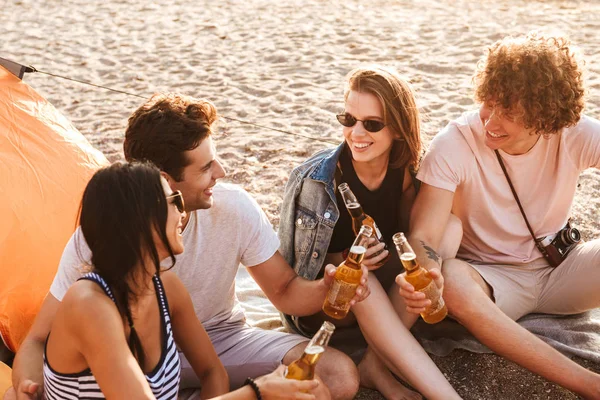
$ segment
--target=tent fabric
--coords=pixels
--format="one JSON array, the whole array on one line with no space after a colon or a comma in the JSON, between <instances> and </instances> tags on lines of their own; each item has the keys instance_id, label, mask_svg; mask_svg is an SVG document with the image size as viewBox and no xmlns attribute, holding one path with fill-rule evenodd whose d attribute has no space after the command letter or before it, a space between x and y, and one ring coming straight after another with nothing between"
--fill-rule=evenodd
<instances>
[{"instance_id":1,"label":"tent fabric","mask_svg":"<svg viewBox=\"0 0 600 400\"><path fill-rule=\"evenodd\" d=\"M50 286L64 247L75 228L79 205L84 188L94 171L108 163L105 157L91 146L66 118L47 101L17 77L4 68L0 66L0 336L9 349L15 353L32 323Z\"/></svg>"}]
</instances>

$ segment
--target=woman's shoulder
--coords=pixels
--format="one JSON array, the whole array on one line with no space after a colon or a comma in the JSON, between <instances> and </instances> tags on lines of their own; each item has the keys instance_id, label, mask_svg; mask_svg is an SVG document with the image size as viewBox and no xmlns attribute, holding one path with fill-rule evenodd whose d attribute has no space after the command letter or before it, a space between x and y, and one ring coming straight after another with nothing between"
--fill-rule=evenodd
<instances>
[{"instance_id":1,"label":"woman's shoulder","mask_svg":"<svg viewBox=\"0 0 600 400\"><path fill-rule=\"evenodd\" d=\"M180 301L183 297L182 296L188 293L186 287L176 274L170 270L160 272L160 280L164 289L170 308L177 307Z\"/></svg>"},{"instance_id":2,"label":"woman's shoulder","mask_svg":"<svg viewBox=\"0 0 600 400\"><path fill-rule=\"evenodd\" d=\"M97 283L89 280L79 280L72 285L67 292L61 302L61 307L68 319L74 322L73 326L78 327L83 327L90 324L96 327L108 327L110 321L115 322L121 320L118 310L114 302Z\"/></svg>"},{"instance_id":3,"label":"woman's shoulder","mask_svg":"<svg viewBox=\"0 0 600 400\"><path fill-rule=\"evenodd\" d=\"M102 303L106 300L110 304L115 304L99 284L94 281L86 279L80 279L71 286L63 299L62 303L67 304L84 304L89 305L89 303L95 303L102 299Z\"/></svg>"},{"instance_id":4,"label":"woman's shoulder","mask_svg":"<svg viewBox=\"0 0 600 400\"><path fill-rule=\"evenodd\" d=\"M324 163L329 164L333 163L334 165L337 161L341 152L342 145L337 147L324 149L317 152L313 154L299 165L293 169L293 174L297 175L306 176L312 173L313 171Z\"/></svg>"},{"instance_id":5,"label":"woman's shoulder","mask_svg":"<svg viewBox=\"0 0 600 400\"><path fill-rule=\"evenodd\" d=\"M171 292L175 290L180 289L184 286L182 282L172 270L167 270L160 273L160 279L166 292Z\"/></svg>"}]
</instances>

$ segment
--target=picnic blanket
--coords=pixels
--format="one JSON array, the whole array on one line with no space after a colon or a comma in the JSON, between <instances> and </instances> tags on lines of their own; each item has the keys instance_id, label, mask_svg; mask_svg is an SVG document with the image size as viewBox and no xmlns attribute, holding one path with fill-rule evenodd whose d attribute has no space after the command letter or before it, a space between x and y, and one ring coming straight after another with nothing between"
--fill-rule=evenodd
<instances>
[{"instance_id":1,"label":"picnic blanket","mask_svg":"<svg viewBox=\"0 0 600 400\"><path fill-rule=\"evenodd\" d=\"M520 319L519 324L567 356L577 356L600 364L600 309L595 309L581 314L562 316L542 314L530 314ZM492 351L482 344L467 331L462 325L451 319L447 319L437 324L429 325L420 320L413 328L412 332L421 343L427 352L440 356L446 356L455 349L463 349L477 353L491 353Z\"/></svg>"},{"instance_id":2,"label":"picnic blanket","mask_svg":"<svg viewBox=\"0 0 600 400\"><path fill-rule=\"evenodd\" d=\"M565 316L560 316L541 314L530 314L520 319L519 324L535 334L543 340L567 356L577 356L600 364L600 308L580 314ZM413 327L412 332L422 344L427 352L440 356L446 356L455 349L463 349L477 353L492 353L489 349L472 336L463 326L451 319L447 319L435 325L426 324L421 320ZM245 310L248 321L251 325L267 329L284 330L279 318L279 314L244 268L240 267L236 281L236 292Z\"/></svg>"}]
</instances>

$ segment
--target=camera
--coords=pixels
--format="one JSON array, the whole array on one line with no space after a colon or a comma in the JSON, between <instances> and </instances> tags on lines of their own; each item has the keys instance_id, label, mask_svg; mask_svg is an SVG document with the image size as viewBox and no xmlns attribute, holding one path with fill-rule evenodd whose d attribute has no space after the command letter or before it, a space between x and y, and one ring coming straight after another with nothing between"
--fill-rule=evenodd
<instances>
[{"instance_id":1,"label":"camera","mask_svg":"<svg viewBox=\"0 0 600 400\"><path fill-rule=\"evenodd\" d=\"M581 235L578 229L570 226L570 220L561 230L554 235L550 235L538 240L539 245L538 247L544 256L548 261L552 267L556 267L560 265L562 261L566 258L568 254L581 240Z\"/></svg>"}]
</instances>

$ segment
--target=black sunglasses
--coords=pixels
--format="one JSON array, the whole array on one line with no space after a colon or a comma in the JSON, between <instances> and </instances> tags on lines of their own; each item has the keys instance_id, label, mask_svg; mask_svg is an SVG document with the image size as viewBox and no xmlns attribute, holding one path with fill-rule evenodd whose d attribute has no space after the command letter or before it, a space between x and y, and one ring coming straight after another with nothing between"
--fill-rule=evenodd
<instances>
[{"instance_id":1,"label":"black sunglasses","mask_svg":"<svg viewBox=\"0 0 600 400\"><path fill-rule=\"evenodd\" d=\"M177 208L180 213L183 213L185 209L184 204L184 202L181 191L177 190L170 195L166 196L167 199L173 199L172 202Z\"/></svg>"},{"instance_id":2,"label":"black sunglasses","mask_svg":"<svg viewBox=\"0 0 600 400\"><path fill-rule=\"evenodd\" d=\"M375 133L380 131L386 126L383 122L375 120L360 120L356 118L350 114L346 113L336 115L337 120L345 127L353 127L358 121L362 122L364 127L368 132Z\"/></svg>"}]
</instances>

